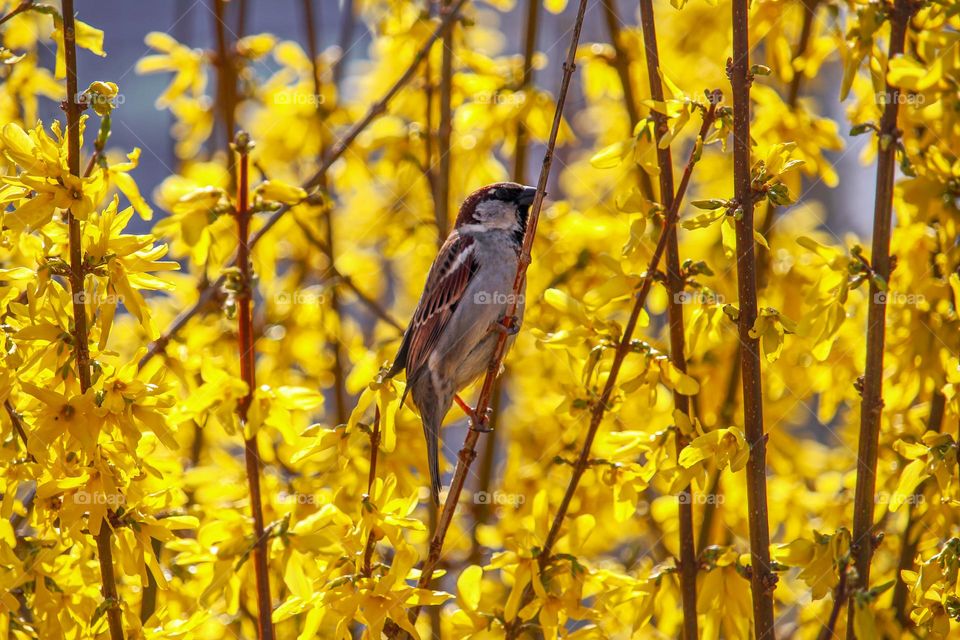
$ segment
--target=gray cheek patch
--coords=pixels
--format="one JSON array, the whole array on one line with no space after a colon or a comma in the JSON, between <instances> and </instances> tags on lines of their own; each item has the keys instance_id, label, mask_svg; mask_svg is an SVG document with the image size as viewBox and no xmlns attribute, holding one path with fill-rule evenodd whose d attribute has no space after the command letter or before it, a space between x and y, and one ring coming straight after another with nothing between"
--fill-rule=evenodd
<instances>
[{"instance_id":1,"label":"gray cheek patch","mask_svg":"<svg viewBox=\"0 0 960 640\"><path fill-rule=\"evenodd\" d=\"M502 227L506 228L514 224L516 219L515 206L509 203L497 200L488 200L478 204L475 211L475 217L480 221L490 223L495 227Z\"/></svg>"}]
</instances>

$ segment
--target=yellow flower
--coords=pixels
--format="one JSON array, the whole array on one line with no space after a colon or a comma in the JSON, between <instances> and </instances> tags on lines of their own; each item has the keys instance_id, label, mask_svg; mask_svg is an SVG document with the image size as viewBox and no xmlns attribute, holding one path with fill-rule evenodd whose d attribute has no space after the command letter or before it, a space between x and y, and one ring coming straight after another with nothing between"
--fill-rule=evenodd
<instances>
[{"instance_id":1,"label":"yellow flower","mask_svg":"<svg viewBox=\"0 0 960 640\"><path fill-rule=\"evenodd\" d=\"M95 206L94 196L102 183L98 176L82 178L70 174L65 162L66 156L66 139L60 134L59 124L55 122L52 128L57 140L48 136L40 123L28 133L15 123L7 123L0 134L4 155L21 168L22 172L16 177L5 177L4 182L12 187L3 191L3 204L17 203L15 211L4 215L4 224L18 232L41 227L50 221L56 209L70 210L77 219L85 220Z\"/></svg>"},{"instance_id":2,"label":"yellow flower","mask_svg":"<svg viewBox=\"0 0 960 640\"><path fill-rule=\"evenodd\" d=\"M116 163L109 163L107 170L107 179L108 183L115 185L126 197L136 212L145 220L151 220L153 211L142 195L138 186L129 173L138 166L141 153L140 148L135 148L127 154L128 162Z\"/></svg>"},{"instance_id":3,"label":"yellow flower","mask_svg":"<svg viewBox=\"0 0 960 640\"><path fill-rule=\"evenodd\" d=\"M96 113L102 117L109 115L112 110L115 100L119 93L119 88L115 83L111 82L96 81L92 83L84 93L88 103L92 106Z\"/></svg>"},{"instance_id":4,"label":"yellow flower","mask_svg":"<svg viewBox=\"0 0 960 640\"><path fill-rule=\"evenodd\" d=\"M92 296L92 301L101 307L100 325L101 329L100 348L105 348L116 309L119 302L135 316L150 336L155 336L158 332L153 325L149 309L140 291L170 289L172 285L156 277L152 272L179 269L177 262L159 260L168 252L166 245L154 245L152 236L147 235L135 236L122 233L133 214L133 206L118 212L118 199L115 195L111 202L103 212L94 215L85 229L85 240L86 254L99 268L95 272L95 280L103 286L103 296Z\"/></svg>"},{"instance_id":5,"label":"yellow flower","mask_svg":"<svg viewBox=\"0 0 960 640\"><path fill-rule=\"evenodd\" d=\"M721 470L729 465L732 471L739 471L745 466L749 456L749 450L742 431L737 426L711 431L695 439L680 452L679 464L687 469L705 460L712 460Z\"/></svg>"},{"instance_id":6,"label":"yellow flower","mask_svg":"<svg viewBox=\"0 0 960 640\"><path fill-rule=\"evenodd\" d=\"M266 180L255 188L255 193L265 200L279 202L291 205L297 204L304 200L307 196L307 192L301 187L291 185L275 180Z\"/></svg>"},{"instance_id":7,"label":"yellow flower","mask_svg":"<svg viewBox=\"0 0 960 640\"><path fill-rule=\"evenodd\" d=\"M103 50L104 32L81 21L75 19L75 40L77 46L88 50L100 57L105 57L107 53ZM52 36L57 45L55 73L56 78L65 78L66 72L63 32L63 21L61 16L54 14L54 21L55 27Z\"/></svg>"},{"instance_id":8,"label":"yellow flower","mask_svg":"<svg viewBox=\"0 0 960 640\"><path fill-rule=\"evenodd\" d=\"M826 535L814 531L814 540L800 538L788 544L775 546L772 556L783 564L802 568L799 577L810 586L812 598L816 600L823 598L835 588L839 580L840 571L845 569L849 559L850 543L850 531L842 527L833 534Z\"/></svg>"},{"instance_id":9,"label":"yellow flower","mask_svg":"<svg viewBox=\"0 0 960 640\"><path fill-rule=\"evenodd\" d=\"M23 381L19 384L23 391L40 401L40 407L32 411L35 421L35 427L28 442L29 450L38 459L45 459L53 452L48 449L65 431L75 438L81 447L88 455L93 456L102 423L95 418L95 408L94 391L90 389L82 395L68 395Z\"/></svg>"},{"instance_id":10,"label":"yellow flower","mask_svg":"<svg viewBox=\"0 0 960 640\"><path fill-rule=\"evenodd\" d=\"M145 38L145 44L161 53L141 58L137 63L135 72L143 74L169 71L175 73L173 81L156 102L158 108L168 107L175 100L189 91L191 96L200 96L204 91L207 80L203 65L203 56L200 50L190 48L181 44L168 34L160 32L150 32Z\"/></svg>"}]
</instances>

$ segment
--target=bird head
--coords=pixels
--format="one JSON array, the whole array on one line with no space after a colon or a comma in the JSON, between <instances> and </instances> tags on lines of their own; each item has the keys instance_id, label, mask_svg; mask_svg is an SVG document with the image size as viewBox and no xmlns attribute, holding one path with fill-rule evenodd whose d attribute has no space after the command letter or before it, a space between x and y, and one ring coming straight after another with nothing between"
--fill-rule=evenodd
<instances>
[{"instance_id":1,"label":"bird head","mask_svg":"<svg viewBox=\"0 0 960 640\"><path fill-rule=\"evenodd\" d=\"M455 226L462 230L467 227L480 231L499 229L513 231L521 242L525 231L530 207L535 198L536 188L511 182L501 182L482 187L467 197L460 208Z\"/></svg>"}]
</instances>

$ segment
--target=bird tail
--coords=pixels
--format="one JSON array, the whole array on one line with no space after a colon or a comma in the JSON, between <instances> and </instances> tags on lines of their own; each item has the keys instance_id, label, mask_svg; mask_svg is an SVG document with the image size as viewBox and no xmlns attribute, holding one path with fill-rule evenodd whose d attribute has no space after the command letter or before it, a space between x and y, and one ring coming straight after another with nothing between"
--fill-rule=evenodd
<instances>
[{"instance_id":1,"label":"bird tail","mask_svg":"<svg viewBox=\"0 0 960 640\"><path fill-rule=\"evenodd\" d=\"M402 410L405 403L406 398L412 387L411 381L407 380L400 398L400 402L398 406L398 411Z\"/></svg>"},{"instance_id":2,"label":"bird tail","mask_svg":"<svg viewBox=\"0 0 960 640\"><path fill-rule=\"evenodd\" d=\"M442 488L439 469L439 429L434 429L430 427L428 420L424 419L423 424L425 438L427 446L428 462L430 469L432 498L434 503L439 506L440 502L439 495Z\"/></svg>"}]
</instances>

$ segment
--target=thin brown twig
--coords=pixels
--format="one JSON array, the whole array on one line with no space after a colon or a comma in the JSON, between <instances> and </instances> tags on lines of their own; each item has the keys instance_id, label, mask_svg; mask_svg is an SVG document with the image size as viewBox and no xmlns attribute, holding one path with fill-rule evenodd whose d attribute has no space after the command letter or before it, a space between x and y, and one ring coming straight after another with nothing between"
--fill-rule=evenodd
<instances>
[{"instance_id":1,"label":"thin brown twig","mask_svg":"<svg viewBox=\"0 0 960 640\"><path fill-rule=\"evenodd\" d=\"M731 360L728 389L720 408L720 422L725 425L733 419L737 398L736 390L740 372L740 345L738 341L735 355ZM794 62L806 54L812 32L813 21L821 0L801 0L805 9L801 30L792 60ZM698 556L710 543L710 533L719 500L708 500L703 509L698 546ZM758 271L758 285L761 290L766 288L770 275L771 254L767 251L760 253ZM776 218L778 208L768 202L765 216L761 224L761 235L769 242ZM795 72L788 89L787 106L794 110L798 104L803 74ZM721 483L721 474L719 470L713 472L709 491L711 496L719 495Z\"/></svg>"},{"instance_id":2,"label":"thin brown twig","mask_svg":"<svg viewBox=\"0 0 960 640\"><path fill-rule=\"evenodd\" d=\"M630 136L634 135L634 131L641 119L630 74L630 53L622 42L620 24L621 24L616 5L616 0L602 0L604 16L614 53L613 65L621 83L624 100L624 104L630 123ZM653 183L648 173L638 166L634 168L638 175L641 189L645 197L652 202L654 198L654 192Z\"/></svg>"},{"instance_id":3,"label":"thin brown twig","mask_svg":"<svg viewBox=\"0 0 960 640\"><path fill-rule=\"evenodd\" d=\"M520 87L529 100L533 81L533 58L535 54L539 20L540 0L528 0L524 36L523 72ZM488 494L491 488L497 445L498 431L493 431L485 440L480 454L479 475L476 489L479 494ZM513 181L519 184L526 184L526 167L529 148L529 137L527 129L523 122L518 122L513 173ZM477 561L481 553L481 546L477 536L480 525L488 521L490 514L490 506L489 501L474 500L472 512L475 526L471 527L471 561ZM490 423L496 424L501 408L501 389L507 376L506 371L495 380L492 394Z\"/></svg>"},{"instance_id":4,"label":"thin brown twig","mask_svg":"<svg viewBox=\"0 0 960 640\"><path fill-rule=\"evenodd\" d=\"M373 430L372 428L370 435L370 465L368 475L368 484L367 493L363 501L372 500L373 489L377 474L378 451L381 437L380 432L380 427L381 415L379 406L375 407ZM362 574L368 577L372 574L372 561L373 553L376 543L375 535L372 527L366 542L363 559Z\"/></svg>"},{"instance_id":5,"label":"thin brown twig","mask_svg":"<svg viewBox=\"0 0 960 640\"><path fill-rule=\"evenodd\" d=\"M316 173L303 183L302 187L307 190L313 190L319 185L329 169L346 151L361 133L378 117L385 112L392 99L408 84L434 44L454 21L467 0L456 0L455 4L418 51L405 71L383 96L369 108L363 118L353 125L343 137L329 149ZM164 350L169 343L187 324L196 314L209 305L225 282L225 276L221 275L217 280L201 289L197 300L192 306L180 313L164 333L152 343L139 363L140 368L144 367L151 359ZM270 216L261 228L251 236L249 245L251 249L277 224L293 206L285 205Z\"/></svg>"},{"instance_id":6,"label":"thin brown twig","mask_svg":"<svg viewBox=\"0 0 960 640\"><path fill-rule=\"evenodd\" d=\"M706 494L716 499L707 500L703 510L700 531L698 538L697 554L699 558L704 550L710 545L713 520L717 510L721 489L722 470L718 468L712 470L710 483ZM731 365L731 369L727 379L726 390L718 414L718 423L721 427L732 423L737 403L738 390L740 386L740 370L739 341Z\"/></svg>"},{"instance_id":7,"label":"thin brown twig","mask_svg":"<svg viewBox=\"0 0 960 640\"><path fill-rule=\"evenodd\" d=\"M539 9L541 4L540 0L527 0L527 12L525 20L522 75L519 89L523 92L524 97L528 100L532 98L530 90L533 82L533 59L535 54L539 27ZM524 123L520 120L517 127L517 133L513 172L513 180L520 184L525 184L526 168L529 145L529 133Z\"/></svg>"},{"instance_id":8,"label":"thin brown twig","mask_svg":"<svg viewBox=\"0 0 960 640\"><path fill-rule=\"evenodd\" d=\"M333 356L332 369L334 384L335 416L338 424L344 424L347 420L349 412L346 385L346 374L344 364L345 356L342 343L339 335L333 335L328 344ZM328 211L324 219L328 250L328 268L333 267L335 259L333 249L335 238L332 211ZM338 320L338 328L343 319L342 306L337 288L330 288L330 303L331 311Z\"/></svg>"},{"instance_id":9,"label":"thin brown twig","mask_svg":"<svg viewBox=\"0 0 960 640\"><path fill-rule=\"evenodd\" d=\"M481 431L487 426L487 410L491 401L494 381L502 365L506 346L507 331L502 331L499 335L473 414L478 423L473 423L465 438L451 484L430 545L428 557L423 564L418 586L425 588L429 585L441 554L445 538L464 487L468 471L477 454L476 447ZM503 323L506 329L511 329L519 295L524 283L545 194L568 91L575 67L575 57L588 0L581 0L572 32L571 42L563 67L563 74L554 115L537 185L536 196L531 206L510 302L504 314ZM415 606L410 612L410 621L415 621L420 608Z\"/></svg>"},{"instance_id":10,"label":"thin brown twig","mask_svg":"<svg viewBox=\"0 0 960 640\"><path fill-rule=\"evenodd\" d=\"M630 123L632 134L633 129L640 120L640 116L629 69L630 57L623 44L621 38L620 20L615 0L602 0L604 17L614 54L612 64L619 78L624 98L624 106L627 112Z\"/></svg>"},{"instance_id":11,"label":"thin brown twig","mask_svg":"<svg viewBox=\"0 0 960 640\"><path fill-rule=\"evenodd\" d=\"M698 567L693 528L693 508L689 483L678 494L679 542L679 568L683 615L683 633L686 640L697 640L697 628L696 584ZM683 303L685 282L680 270L679 250L676 224L664 230L667 236L666 257L670 351L671 362L679 371L686 373ZM652 0L640 0L639 4L651 99L661 103L665 100L660 77L660 64ZM674 190L671 146L661 146L660 141L669 131L666 113L653 110L657 147L661 204L668 210L673 209ZM673 394L675 410L688 417L690 409L689 399L675 390ZM678 426L675 434L677 457L689 440Z\"/></svg>"},{"instance_id":12,"label":"thin brown twig","mask_svg":"<svg viewBox=\"0 0 960 640\"><path fill-rule=\"evenodd\" d=\"M452 27L443 34L439 90L439 120L437 136L438 172L435 182L436 195L434 199L438 246L445 241L449 232L449 210L450 204L452 157L451 141L453 124L452 103L454 31ZM441 19L451 10L451 0L441 0L440 11Z\"/></svg>"},{"instance_id":13,"label":"thin brown twig","mask_svg":"<svg viewBox=\"0 0 960 640\"><path fill-rule=\"evenodd\" d=\"M319 52L318 51L318 39L316 29L316 22L314 14L313 0L302 0L304 16L304 25L306 33L306 42L308 55L310 56L313 80L315 98L319 98L321 94L321 80L320 69L318 63Z\"/></svg>"},{"instance_id":14,"label":"thin brown twig","mask_svg":"<svg viewBox=\"0 0 960 640\"><path fill-rule=\"evenodd\" d=\"M478 478L476 486L476 495L490 495L493 482L493 472L496 459L498 430L489 433L488 437L484 440L480 455L480 461L478 465ZM485 524L490 520L491 508L490 501L474 499L472 507L473 526L471 528L471 548L469 556L469 564L475 564L479 562L484 551L478 536L480 526ZM490 423L496 425L502 408L502 395L501 390L508 375L507 370L495 381L491 397L491 404Z\"/></svg>"},{"instance_id":15,"label":"thin brown twig","mask_svg":"<svg viewBox=\"0 0 960 640\"><path fill-rule=\"evenodd\" d=\"M20 437L29 460L35 461L34 456L27 450L28 442L28 438L20 415L19 415L9 399L4 401L4 407L13 426L14 433Z\"/></svg>"},{"instance_id":16,"label":"thin brown twig","mask_svg":"<svg viewBox=\"0 0 960 640\"><path fill-rule=\"evenodd\" d=\"M733 92L733 142L734 198L738 205L735 214L736 257L739 310L738 328L744 425L744 432L750 451L746 468L749 534L751 558L750 580L753 605L755 637L759 640L775 639L773 604L773 592L777 576L771 571L766 482L766 436L763 423L762 384L759 345L759 338L750 335L758 315L757 266L754 233L754 196L751 185L750 134L750 86L752 81L749 57L749 0L732 0L733 56L726 65Z\"/></svg>"},{"instance_id":17,"label":"thin brown twig","mask_svg":"<svg viewBox=\"0 0 960 640\"><path fill-rule=\"evenodd\" d=\"M216 44L217 92L216 105L220 112L220 119L223 126L223 141L227 165L229 171L231 188L236 185L236 169L234 157L231 149L236 123L237 89L237 77L236 62L233 47L227 34L226 15L226 0L212 0L211 12L214 17L214 28Z\"/></svg>"},{"instance_id":18,"label":"thin brown twig","mask_svg":"<svg viewBox=\"0 0 960 640\"><path fill-rule=\"evenodd\" d=\"M238 169L236 222L237 220L239 281L236 286L237 319L241 377L247 386L247 393L237 403L237 416L244 433L244 448L247 478L254 528L253 555L256 585L258 639L263 640L272 640L274 635L271 617L272 613L268 561L268 540L265 530L260 483L260 459L257 448L257 433L247 433L248 413L256 388L252 290L253 284L248 240L251 215L248 204L249 190L248 180L249 166L249 150L253 147L248 135L239 131L234 146L239 156Z\"/></svg>"},{"instance_id":19,"label":"thin brown twig","mask_svg":"<svg viewBox=\"0 0 960 640\"><path fill-rule=\"evenodd\" d=\"M876 275L870 282L867 328L866 362L862 388L861 416L857 460L857 478L854 502L854 520L852 548L858 579L857 589L868 589L874 544L874 513L880 425L883 405L883 368L885 337L886 297L883 293L891 272L890 244L897 142L899 135L897 124L900 91L887 81L884 99L884 108L878 132L878 152L872 246L870 265ZM887 59L892 60L903 52L910 19L917 7L912 0L895 0L890 16L891 32ZM854 605L851 599L847 637L854 638Z\"/></svg>"},{"instance_id":20,"label":"thin brown twig","mask_svg":"<svg viewBox=\"0 0 960 640\"><path fill-rule=\"evenodd\" d=\"M335 277L335 284L342 284L352 291L359 301L365 306L377 317L401 332L406 328L398 321L377 301L371 296L363 291L350 276L342 273L331 261L326 270ZM329 255L329 247L323 239L319 237L307 223L294 216L294 218L308 242L320 249L325 255Z\"/></svg>"},{"instance_id":21,"label":"thin brown twig","mask_svg":"<svg viewBox=\"0 0 960 640\"><path fill-rule=\"evenodd\" d=\"M423 62L423 83L425 107L424 118L424 165L423 172L428 184L430 195L436 212L436 198L437 192L435 168L433 166L433 144L434 140L433 117L434 89L432 67L429 54ZM433 0L425 0L425 14L428 16L432 15Z\"/></svg>"},{"instance_id":22,"label":"thin brown twig","mask_svg":"<svg viewBox=\"0 0 960 640\"><path fill-rule=\"evenodd\" d=\"M791 61L795 62L805 55L811 36L816 11L821 0L800 0L803 7L803 19L797 45ZM803 74L795 70L788 87L786 105L792 109L797 107Z\"/></svg>"},{"instance_id":23,"label":"thin brown twig","mask_svg":"<svg viewBox=\"0 0 960 640\"><path fill-rule=\"evenodd\" d=\"M70 267L69 280L72 297L73 317L73 339L78 377L82 393L91 387L91 369L88 324L84 286L85 279L81 227L72 210L68 208L67 217L69 240ZM76 27L73 0L62 0L63 33L67 96L62 105L66 113L68 146L68 167L72 176L80 177L80 115L83 105L79 102L76 47ZM109 518L103 518L96 538L103 596L111 640L123 640L124 636L121 615L121 610L113 564L112 547L112 531Z\"/></svg>"},{"instance_id":24,"label":"thin brown twig","mask_svg":"<svg viewBox=\"0 0 960 640\"><path fill-rule=\"evenodd\" d=\"M77 374L83 393L91 386L91 372L88 339L88 322L85 303L83 256L80 222L73 214L72 210L68 210L70 265L69 279L72 292L72 300L74 315L74 345ZM72 0L63 0L65 55L67 67L67 97L62 106L66 112L68 132L68 159L70 174L80 177L80 142L79 119L83 106L78 100L78 82L76 68L75 20Z\"/></svg>"},{"instance_id":25,"label":"thin brown twig","mask_svg":"<svg viewBox=\"0 0 960 640\"><path fill-rule=\"evenodd\" d=\"M840 561L838 582L834 590L834 601L827 622L822 629L818 636L818 640L832 640L835 636L835 631L840 612L844 602L848 597L847 588L848 559L846 557Z\"/></svg>"},{"instance_id":26,"label":"thin brown twig","mask_svg":"<svg viewBox=\"0 0 960 640\"><path fill-rule=\"evenodd\" d=\"M236 15L236 19L234 32L237 34L242 34L246 32L247 20L249 16L249 4L248 0L236 0L234 4L237 4Z\"/></svg>"},{"instance_id":27,"label":"thin brown twig","mask_svg":"<svg viewBox=\"0 0 960 640\"><path fill-rule=\"evenodd\" d=\"M572 499L583 475L590 465L592 445L610 403L622 364L629 352L634 332L653 282L659 263L665 252L670 230L679 217L679 208L688 187L698 157L697 144L691 151L671 206L664 215L659 239L647 267L621 338L617 345L612 363L599 399L593 404L590 423L579 455L573 466L572 475L538 557L541 573L545 570L552 558L553 548L557 542ZM721 95L718 90L711 94L710 106L705 111L698 137L702 140L706 136L714 122ZM508 623L507 638L515 638L521 627L522 622L518 619ZM521 599L521 611L533 594L532 588L528 588Z\"/></svg>"},{"instance_id":28,"label":"thin brown twig","mask_svg":"<svg viewBox=\"0 0 960 640\"><path fill-rule=\"evenodd\" d=\"M336 424L345 424L348 415L346 381L346 376L344 362L345 356L340 336L335 334L328 341L328 348L332 353L331 373L334 381L333 389ZM321 71L319 65L317 35L312 0L303 0L304 19L308 51L311 57L311 64L315 97L317 106L316 115L322 122L323 114L320 98L322 90ZM329 268L333 267L335 260L335 240L332 210L328 210L324 217L326 256ZM342 307L338 289L335 287L330 289L330 310L337 319L343 319ZM318 186L323 192L328 189L325 175Z\"/></svg>"},{"instance_id":29,"label":"thin brown twig","mask_svg":"<svg viewBox=\"0 0 960 640\"><path fill-rule=\"evenodd\" d=\"M12 18L32 8L34 4L34 0L24 0L12 10L1 18L0 19L0 26Z\"/></svg>"}]
</instances>

